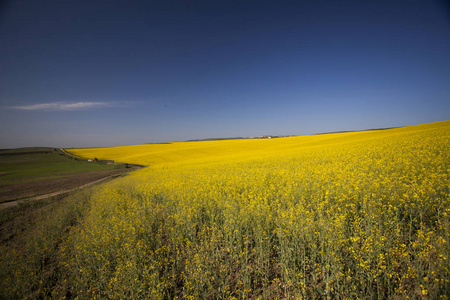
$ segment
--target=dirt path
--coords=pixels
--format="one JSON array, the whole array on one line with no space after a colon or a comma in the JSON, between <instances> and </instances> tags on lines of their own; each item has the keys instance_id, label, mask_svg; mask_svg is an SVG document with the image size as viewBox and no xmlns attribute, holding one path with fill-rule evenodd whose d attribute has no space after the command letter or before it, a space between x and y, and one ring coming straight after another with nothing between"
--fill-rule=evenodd
<instances>
[{"instance_id":1,"label":"dirt path","mask_svg":"<svg viewBox=\"0 0 450 300\"><path fill-rule=\"evenodd\" d=\"M37 196L27 198L8 202L0 204L0 209L4 209L18 205L19 202L25 200L40 200L68 193L84 188L91 186L98 183L114 177L115 175L110 175L112 176L105 177L82 185L75 188L68 189L55 192Z\"/></svg>"}]
</instances>

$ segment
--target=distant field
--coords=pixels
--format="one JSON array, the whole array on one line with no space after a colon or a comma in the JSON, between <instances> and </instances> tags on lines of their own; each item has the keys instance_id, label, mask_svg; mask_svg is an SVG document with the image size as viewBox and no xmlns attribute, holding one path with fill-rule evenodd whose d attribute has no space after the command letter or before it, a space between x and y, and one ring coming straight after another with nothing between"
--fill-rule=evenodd
<instances>
[{"instance_id":1,"label":"distant field","mask_svg":"<svg viewBox=\"0 0 450 300\"><path fill-rule=\"evenodd\" d=\"M0 293L9 298L149 299L448 299L450 290L450 121L391 129L271 139L208 141L70 150L79 156L147 165L147 167L68 200L50 213L42 214L31 230L15 236L6 235L0 247Z\"/></svg>"},{"instance_id":2,"label":"distant field","mask_svg":"<svg viewBox=\"0 0 450 300\"><path fill-rule=\"evenodd\" d=\"M123 165L111 165L95 163L72 159L59 153L55 150L50 148L21 148L17 149L0 150L0 202L21 198L44 194L64 189L72 188L100 178L123 172L125 170Z\"/></svg>"},{"instance_id":3,"label":"distant field","mask_svg":"<svg viewBox=\"0 0 450 300\"><path fill-rule=\"evenodd\" d=\"M437 127L446 127L450 122L447 121L392 129L336 133L305 136L288 137L273 139L252 139L182 142L159 144L149 144L129 146L97 148L71 149L71 153L87 158L109 159L121 162L140 164L153 167L160 166L167 166L181 164L207 164L219 162L247 161L252 159L279 156L298 155L298 151L311 148L317 148L335 145L348 144L376 139L400 136L410 133L431 130Z\"/></svg>"}]
</instances>

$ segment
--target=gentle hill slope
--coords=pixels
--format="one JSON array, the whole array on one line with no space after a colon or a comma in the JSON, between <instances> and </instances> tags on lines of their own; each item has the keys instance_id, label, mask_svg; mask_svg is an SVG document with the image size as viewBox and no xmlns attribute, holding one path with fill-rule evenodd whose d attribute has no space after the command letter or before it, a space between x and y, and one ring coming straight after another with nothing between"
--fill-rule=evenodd
<instances>
[{"instance_id":1,"label":"gentle hill slope","mask_svg":"<svg viewBox=\"0 0 450 300\"><path fill-rule=\"evenodd\" d=\"M179 142L164 144L148 144L140 145L98 148L70 149L71 153L88 158L109 159L121 162L153 166L177 163L197 163L217 161L244 160L275 155L294 153L306 148L360 141L397 135L436 129L450 126L450 121L438 122L391 129L327 134L269 139L250 139L194 142Z\"/></svg>"}]
</instances>

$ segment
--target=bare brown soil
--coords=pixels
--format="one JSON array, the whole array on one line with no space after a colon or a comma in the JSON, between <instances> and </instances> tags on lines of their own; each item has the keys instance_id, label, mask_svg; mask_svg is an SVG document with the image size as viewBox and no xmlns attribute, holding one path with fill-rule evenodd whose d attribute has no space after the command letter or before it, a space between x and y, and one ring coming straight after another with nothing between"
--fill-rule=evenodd
<instances>
[{"instance_id":1,"label":"bare brown soil","mask_svg":"<svg viewBox=\"0 0 450 300\"><path fill-rule=\"evenodd\" d=\"M80 187L89 183L123 173L130 171L134 168L124 168L120 169L108 170L103 171L71 174L64 175L57 178L43 180L32 182L0 185L0 203L5 202L34 197L42 195L46 196L47 194L63 192L69 190ZM50 197L53 195L47 195Z\"/></svg>"}]
</instances>

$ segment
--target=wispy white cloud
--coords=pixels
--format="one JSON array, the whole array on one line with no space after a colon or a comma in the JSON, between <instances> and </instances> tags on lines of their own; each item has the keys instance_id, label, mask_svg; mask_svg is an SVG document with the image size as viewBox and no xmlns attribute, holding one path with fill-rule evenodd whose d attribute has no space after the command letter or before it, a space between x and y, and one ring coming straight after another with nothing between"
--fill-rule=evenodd
<instances>
[{"instance_id":1,"label":"wispy white cloud","mask_svg":"<svg viewBox=\"0 0 450 300\"><path fill-rule=\"evenodd\" d=\"M92 108L112 106L112 103L102 102L53 102L51 103L45 103L29 105L21 106L12 106L13 109L23 110L40 111L60 111L81 110L92 109Z\"/></svg>"}]
</instances>

